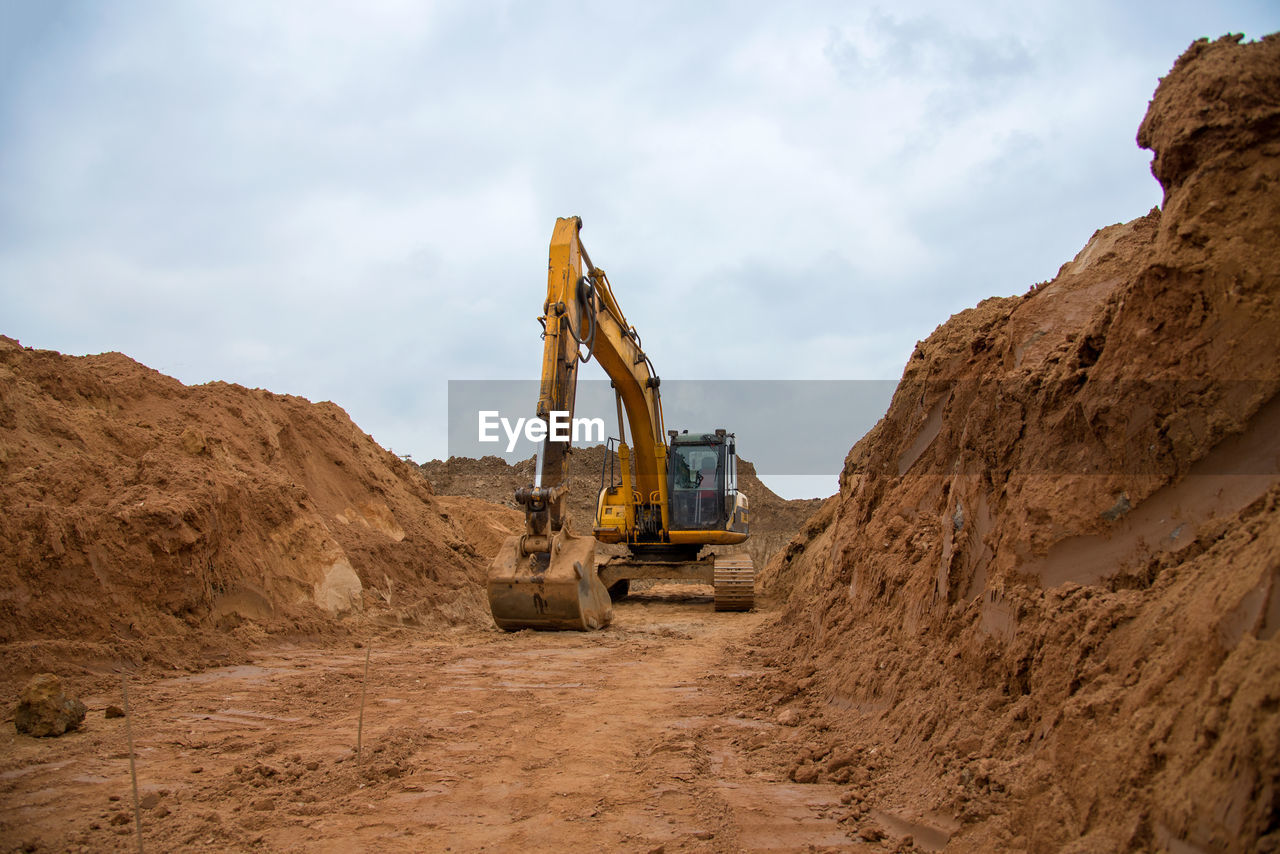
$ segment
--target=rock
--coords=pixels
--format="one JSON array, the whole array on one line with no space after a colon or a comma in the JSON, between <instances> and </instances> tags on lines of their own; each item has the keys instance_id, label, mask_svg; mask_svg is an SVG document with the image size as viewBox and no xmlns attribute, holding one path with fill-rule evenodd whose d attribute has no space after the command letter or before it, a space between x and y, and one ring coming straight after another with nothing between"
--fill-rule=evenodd
<instances>
[{"instance_id":1,"label":"rock","mask_svg":"<svg viewBox=\"0 0 1280 854\"><path fill-rule=\"evenodd\" d=\"M800 715L794 708L787 708L780 712L776 718L776 722L781 725L791 727L797 726L800 721Z\"/></svg>"},{"instance_id":2,"label":"rock","mask_svg":"<svg viewBox=\"0 0 1280 854\"><path fill-rule=\"evenodd\" d=\"M815 742L809 742L800 748L796 755L796 762L799 764L811 761L816 763L821 761L830 754L831 748L823 744Z\"/></svg>"},{"instance_id":3,"label":"rock","mask_svg":"<svg viewBox=\"0 0 1280 854\"><path fill-rule=\"evenodd\" d=\"M860 827L857 839L867 842L877 842L886 838L886 835L877 827L869 825Z\"/></svg>"},{"instance_id":4,"label":"rock","mask_svg":"<svg viewBox=\"0 0 1280 854\"><path fill-rule=\"evenodd\" d=\"M256 811L273 811L276 807L275 799L268 797L264 797L252 801L251 808Z\"/></svg>"},{"instance_id":5,"label":"rock","mask_svg":"<svg viewBox=\"0 0 1280 854\"><path fill-rule=\"evenodd\" d=\"M833 753L831 759L828 761L827 768L828 773L833 773L847 767L856 765L859 762L860 752L856 750Z\"/></svg>"},{"instance_id":6,"label":"rock","mask_svg":"<svg viewBox=\"0 0 1280 854\"><path fill-rule=\"evenodd\" d=\"M794 782L804 784L809 784L817 782L820 774L820 768L816 765L808 764L794 766L789 775Z\"/></svg>"},{"instance_id":7,"label":"rock","mask_svg":"<svg viewBox=\"0 0 1280 854\"><path fill-rule=\"evenodd\" d=\"M120 718L125 716L124 712L120 707L113 705L109 705L105 708L104 717L108 719Z\"/></svg>"},{"instance_id":8,"label":"rock","mask_svg":"<svg viewBox=\"0 0 1280 854\"><path fill-rule=\"evenodd\" d=\"M37 737L58 736L78 727L84 719L87 709L79 700L66 697L60 679L54 674L46 673L35 676L24 689L14 716L16 731Z\"/></svg>"},{"instance_id":9,"label":"rock","mask_svg":"<svg viewBox=\"0 0 1280 854\"><path fill-rule=\"evenodd\" d=\"M197 430L193 427L189 427L184 430L180 436L180 443L183 450L188 454L195 456L202 454L206 450L207 442L204 436Z\"/></svg>"},{"instance_id":10,"label":"rock","mask_svg":"<svg viewBox=\"0 0 1280 854\"><path fill-rule=\"evenodd\" d=\"M151 792L141 797L139 801L139 806L143 809L151 810L158 806L161 800L161 796L155 792Z\"/></svg>"}]
</instances>

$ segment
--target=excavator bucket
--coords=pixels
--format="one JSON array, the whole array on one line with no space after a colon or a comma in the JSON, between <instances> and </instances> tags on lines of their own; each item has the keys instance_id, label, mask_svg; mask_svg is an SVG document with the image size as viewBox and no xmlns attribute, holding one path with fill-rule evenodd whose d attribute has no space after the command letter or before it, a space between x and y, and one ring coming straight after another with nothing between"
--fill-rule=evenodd
<instances>
[{"instance_id":1,"label":"excavator bucket","mask_svg":"<svg viewBox=\"0 0 1280 854\"><path fill-rule=\"evenodd\" d=\"M572 535L563 530L551 536L549 551L527 551L528 537L514 536L506 540L491 566L487 586L491 612L498 627L508 631L523 629L594 630L607 626L612 618L611 600L595 569L595 538Z\"/></svg>"}]
</instances>

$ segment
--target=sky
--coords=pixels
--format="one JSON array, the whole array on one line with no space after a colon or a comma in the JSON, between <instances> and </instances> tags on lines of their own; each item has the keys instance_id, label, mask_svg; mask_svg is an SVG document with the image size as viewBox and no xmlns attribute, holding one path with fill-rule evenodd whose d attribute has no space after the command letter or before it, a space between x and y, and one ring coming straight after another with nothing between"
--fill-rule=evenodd
<instances>
[{"instance_id":1,"label":"sky","mask_svg":"<svg viewBox=\"0 0 1280 854\"><path fill-rule=\"evenodd\" d=\"M338 403L383 446L421 461L446 455L449 381L537 379L547 248L556 216L582 216L584 241L664 380L896 380L914 346L957 310L1052 279L1098 228L1144 215L1162 198L1134 136L1158 80L1194 39L1241 31L1250 39L1280 30L1280 5L1273 2L764 2L383 2L134 0L126 3L0 0L0 332L31 346L77 355L117 350L189 384L220 380ZM832 437L830 478L764 478L789 497L834 493L843 456L880 412ZM739 450L750 460L751 424L738 424ZM604 377L593 363L581 376Z\"/></svg>"}]
</instances>

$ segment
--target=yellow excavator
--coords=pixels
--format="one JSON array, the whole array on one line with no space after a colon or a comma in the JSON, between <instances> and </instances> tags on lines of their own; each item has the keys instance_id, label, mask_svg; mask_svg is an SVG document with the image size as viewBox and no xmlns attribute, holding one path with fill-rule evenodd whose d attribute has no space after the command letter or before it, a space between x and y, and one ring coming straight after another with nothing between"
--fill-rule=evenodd
<instances>
[{"instance_id":1,"label":"yellow excavator","mask_svg":"<svg viewBox=\"0 0 1280 854\"><path fill-rule=\"evenodd\" d=\"M715 610L746 611L754 605L754 568L747 554L700 554L706 546L739 544L748 538L748 499L736 489L736 436L723 429L700 433L664 429L659 380L636 332L622 314L604 270L594 266L580 240L581 218L558 218L550 245L547 293L542 316L544 343L537 417L545 426L533 484L516 490L516 500L525 510L525 533L508 538L490 568L487 589L492 616L499 628L597 630L612 620L612 596L625 595L632 579L688 579L713 585ZM573 419L579 365L595 357L614 386L619 430L616 472L600 490L592 535L578 534L570 530L566 500L571 432L561 428ZM597 560L597 543L623 544L627 554ZM625 425L629 424L634 450L627 445Z\"/></svg>"}]
</instances>

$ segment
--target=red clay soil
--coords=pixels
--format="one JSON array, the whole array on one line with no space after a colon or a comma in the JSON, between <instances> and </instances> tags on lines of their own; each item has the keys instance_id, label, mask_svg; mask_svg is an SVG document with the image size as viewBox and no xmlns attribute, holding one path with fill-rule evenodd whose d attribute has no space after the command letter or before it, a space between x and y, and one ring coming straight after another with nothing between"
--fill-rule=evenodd
<instances>
[{"instance_id":1,"label":"red clay soil","mask_svg":"<svg viewBox=\"0 0 1280 854\"><path fill-rule=\"evenodd\" d=\"M116 353L77 358L24 348L12 339L0 338L0 684L11 688L36 671L110 670L122 661L189 668L225 662L269 638L339 635L366 624L439 626L488 623L481 582L497 541L520 523L520 516L503 508L479 509L460 499L438 499L418 470L375 444L338 406L220 383L189 387Z\"/></svg>"},{"instance_id":2,"label":"red clay soil","mask_svg":"<svg viewBox=\"0 0 1280 854\"><path fill-rule=\"evenodd\" d=\"M754 696L786 690L787 683L745 641L764 617L763 613L714 613L710 596L689 599L686 586L669 585L618 603L613 625L601 632L393 631L373 644L279 645L252 653L251 663L131 681L129 692L140 800L139 819L134 817L126 718L104 718L105 705L122 702L119 687L82 695L92 711L83 728L58 739L34 739L0 727L0 851L137 852L136 821L140 821L145 851L418 852L739 852L886 851L850 841L847 828L859 811L841 786L788 780L789 757L799 748L819 756L831 749L814 723L786 726L757 711Z\"/></svg>"},{"instance_id":3,"label":"red clay soil","mask_svg":"<svg viewBox=\"0 0 1280 854\"><path fill-rule=\"evenodd\" d=\"M866 783L866 794L882 809L951 823L949 851L1280 851L1280 261L1280 35L1241 45L1237 37L1194 43L1160 83L1137 140L1156 154L1151 170L1164 187L1164 205L1138 220L1101 229L1055 279L1018 298L990 299L951 318L915 349L888 413L850 452L835 496L767 570L765 583L786 601L770 637L789 668L817 674L792 705L825 716L836 731L889 759Z\"/></svg>"}]
</instances>

